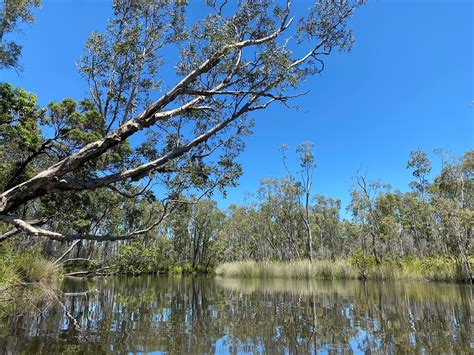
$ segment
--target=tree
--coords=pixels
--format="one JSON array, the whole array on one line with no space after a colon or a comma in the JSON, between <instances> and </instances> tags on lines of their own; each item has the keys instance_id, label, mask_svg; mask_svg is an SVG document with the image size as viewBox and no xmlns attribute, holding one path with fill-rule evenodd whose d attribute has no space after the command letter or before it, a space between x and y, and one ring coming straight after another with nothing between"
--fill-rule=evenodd
<instances>
[{"instance_id":1,"label":"tree","mask_svg":"<svg viewBox=\"0 0 474 355\"><path fill-rule=\"evenodd\" d=\"M340 221L339 216L339 212L341 204L341 201L326 197L322 195L316 195L314 199L314 203L311 208L312 212L312 219L315 225L316 235L319 235L319 254L324 258L335 258L337 249L338 250L342 251L343 243L340 239L339 228Z\"/></svg>"},{"instance_id":2,"label":"tree","mask_svg":"<svg viewBox=\"0 0 474 355\"><path fill-rule=\"evenodd\" d=\"M313 150L313 144L310 142L303 142L297 146L296 150L299 155L301 180L301 184L303 196L303 200L301 203L305 212L301 215L306 229L307 238L308 258L313 262L313 240L311 228L310 215L311 214L310 207L311 190L313 183L313 173L316 166Z\"/></svg>"},{"instance_id":3,"label":"tree","mask_svg":"<svg viewBox=\"0 0 474 355\"><path fill-rule=\"evenodd\" d=\"M313 241L310 218L311 214L310 201L313 182L313 175L316 164L313 151L313 142L306 141L299 144L296 149L296 153L298 154L300 169L300 179L298 180L289 170L286 162L287 158L286 153L287 148L286 144L281 147L283 163L287 172L287 177L295 186L301 208L300 212L302 221L303 221L305 227L307 240L307 250L306 252L308 257L312 262L313 258Z\"/></svg>"},{"instance_id":4,"label":"tree","mask_svg":"<svg viewBox=\"0 0 474 355\"><path fill-rule=\"evenodd\" d=\"M299 259L308 249L304 247L304 232L301 227L303 227L300 201L301 193L301 188L289 176L279 179L273 179L271 178L262 180L258 193L260 202L258 215L262 220L260 227L259 233L273 250L273 256L278 259L288 261L297 258Z\"/></svg>"},{"instance_id":5,"label":"tree","mask_svg":"<svg viewBox=\"0 0 474 355\"><path fill-rule=\"evenodd\" d=\"M413 175L416 179L416 181L411 182L410 185L414 190L420 194L424 202L425 200L427 191L429 186L429 182L427 178L430 173L432 168L432 165L425 151L419 150L415 150L410 153L410 159L407 164L407 169L412 167L413 171Z\"/></svg>"},{"instance_id":6,"label":"tree","mask_svg":"<svg viewBox=\"0 0 474 355\"><path fill-rule=\"evenodd\" d=\"M430 189L432 196L432 203L435 208L435 218L439 223L439 239L444 241L446 252L453 256L456 260L459 266L471 282L474 280L474 276L469 258L472 253L472 244L474 225L474 215L472 206L474 186L473 151L467 151L462 158L457 158L438 150L438 153L442 159L442 167L440 175L436 177Z\"/></svg>"},{"instance_id":7,"label":"tree","mask_svg":"<svg viewBox=\"0 0 474 355\"><path fill-rule=\"evenodd\" d=\"M192 242L192 256L191 263L193 271L200 264L207 268L211 263L212 259L219 251L219 236L222 229L223 220L225 216L222 212L218 210L215 201L205 200L192 205L191 217L189 221L189 229Z\"/></svg>"},{"instance_id":8,"label":"tree","mask_svg":"<svg viewBox=\"0 0 474 355\"><path fill-rule=\"evenodd\" d=\"M211 13L191 26L186 19L187 4L182 1L120 0L113 3L114 16L104 34L93 33L87 43L80 70L90 87L90 97L76 104L69 100L49 106L50 118L43 123L58 128L54 137L41 136L40 147L48 141L55 153L48 155L47 165L41 165L24 181L18 180L0 193L0 219L15 230L60 241L86 239L99 241L125 239L148 232L168 211L174 197L191 188L208 193L214 189L234 185L241 169L234 159L243 148L242 138L248 133L252 123L247 116L276 102L285 103L296 95L295 90L309 76L323 71L323 59L335 49L349 50L354 42L347 22L362 0L319 0L295 26L291 14L291 0L280 5L268 2L240 1L231 17L225 16L226 2L207 2ZM50 198L60 199L65 194L87 193L105 188L124 196L140 196L141 200L162 200L160 213L147 226L129 231L121 235L88 233L62 233L34 225L35 206ZM167 49L177 45L181 50L176 63L178 81L160 96L157 75L162 66ZM144 142L135 147L129 143L132 136ZM27 166L35 166L37 159L29 154ZM162 199L155 197L158 192L165 195ZM294 45L301 46L297 51L293 50Z\"/></svg>"},{"instance_id":9,"label":"tree","mask_svg":"<svg viewBox=\"0 0 474 355\"><path fill-rule=\"evenodd\" d=\"M0 83L0 165L1 169L0 176L0 187L2 191L11 187L15 184L26 180L31 177L35 170L31 167L30 163L34 160L38 163L38 157L44 153L48 143L42 141L39 124L44 118L45 110L41 109L37 103L35 96L21 89L15 89L11 84Z\"/></svg>"},{"instance_id":10,"label":"tree","mask_svg":"<svg viewBox=\"0 0 474 355\"><path fill-rule=\"evenodd\" d=\"M38 8L41 4L40 0L2 0L0 10L0 69L20 68L19 63L22 47L14 41L5 41L4 37L8 33L15 31L19 22L31 23L34 22L35 18L32 12L32 8Z\"/></svg>"},{"instance_id":11,"label":"tree","mask_svg":"<svg viewBox=\"0 0 474 355\"><path fill-rule=\"evenodd\" d=\"M225 222L223 230L223 234L226 245L226 248L223 257L229 261L238 261L252 258L258 260L266 260L271 253L272 246L269 246L266 240L266 229L262 226L265 222L258 211L256 210L255 205L245 206L239 206L232 204L228 210L228 215Z\"/></svg>"},{"instance_id":12,"label":"tree","mask_svg":"<svg viewBox=\"0 0 474 355\"><path fill-rule=\"evenodd\" d=\"M428 199L428 195L430 184L428 176L431 172L432 164L426 152L419 150L415 150L410 153L410 158L407 164L407 169L413 169L412 175L416 180L409 183L410 186L413 190L415 195L411 200L407 200L411 208L408 209L407 219L409 222L412 232L414 232L414 240L416 248L420 248L420 244L423 239L429 242L431 233L431 223L430 219L431 215L430 206Z\"/></svg>"},{"instance_id":13,"label":"tree","mask_svg":"<svg viewBox=\"0 0 474 355\"><path fill-rule=\"evenodd\" d=\"M349 207L355 219L359 225L361 233L362 246L367 255L370 251L378 265L381 262L378 247L380 240L378 230L380 226L380 221L381 215L378 213L376 204L382 193L382 189L388 189L388 186L384 185L379 181L372 181L368 183L366 177L362 175L358 175L355 179L355 184L351 193L352 199L351 203ZM366 244L370 242L370 246ZM369 241L366 240L368 236Z\"/></svg>"}]
</instances>

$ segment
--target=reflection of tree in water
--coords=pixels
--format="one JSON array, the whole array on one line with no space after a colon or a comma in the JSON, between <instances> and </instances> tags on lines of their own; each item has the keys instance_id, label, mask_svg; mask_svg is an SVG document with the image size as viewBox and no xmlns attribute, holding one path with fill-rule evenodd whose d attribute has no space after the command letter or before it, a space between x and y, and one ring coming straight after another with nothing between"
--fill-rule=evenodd
<instances>
[{"instance_id":1,"label":"reflection of tree in water","mask_svg":"<svg viewBox=\"0 0 474 355\"><path fill-rule=\"evenodd\" d=\"M213 353L217 351L236 352L240 351L253 352L264 350L269 353L302 353L318 349L376 351L388 352L432 350L454 352L469 351L471 329L471 289L465 285L398 283L373 283L287 280L236 280L228 279L139 277L141 278L108 278L94 282L65 280L63 287L69 294L90 290L94 292L67 297L65 304L69 311L78 321L81 331L72 331L61 307L51 306L41 314L36 310L15 309L18 315L3 319L0 326L0 352L52 353L62 351L99 352L112 351L116 352L159 351L174 353ZM40 310L46 307L46 301L39 301L35 306Z\"/></svg>"}]
</instances>

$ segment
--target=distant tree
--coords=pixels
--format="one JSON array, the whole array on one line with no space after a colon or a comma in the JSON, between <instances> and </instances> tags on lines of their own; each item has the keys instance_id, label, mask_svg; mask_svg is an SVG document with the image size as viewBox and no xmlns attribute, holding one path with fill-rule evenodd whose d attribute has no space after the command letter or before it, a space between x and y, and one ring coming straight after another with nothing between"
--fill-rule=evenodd
<instances>
[{"instance_id":1,"label":"distant tree","mask_svg":"<svg viewBox=\"0 0 474 355\"><path fill-rule=\"evenodd\" d=\"M472 282L474 275L469 257L472 253L474 233L474 211L472 206L474 187L474 176L473 151L467 151L463 157L458 158L439 150L438 153L442 159L442 165L441 172L435 179L430 189L435 217L439 224L438 232L438 239L444 242L447 253L456 259L460 267Z\"/></svg>"},{"instance_id":2,"label":"distant tree","mask_svg":"<svg viewBox=\"0 0 474 355\"><path fill-rule=\"evenodd\" d=\"M326 258L334 258L343 247L343 242L340 238L340 214L341 201L332 198L328 198L323 195L316 195L314 199L313 204L311 207L312 216L311 220L313 221L314 227L312 226L316 231L315 235L319 235L319 252L321 257Z\"/></svg>"},{"instance_id":3,"label":"distant tree","mask_svg":"<svg viewBox=\"0 0 474 355\"><path fill-rule=\"evenodd\" d=\"M300 183L302 190L303 200L301 203L304 211L302 215L302 219L306 229L307 238L308 258L312 261L314 257L313 252L313 236L312 234L310 217L311 213L311 208L310 203L313 181L313 174L316 167L316 163L313 151L313 143L307 141L298 145L296 150L299 156L300 170L301 179Z\"/></svg>"},{"instance_id":4,"label":"distant tree","mask_svg":"<svg viewBox=\"0 0 474 355\"><path fill-rule=\"evenodd\" d=\"M416 181L411 182L410 186L421 195L422 198L425 202L427 190L429 186L428 175L430 174L432 167L431 161L430 161L426 152L419 150L410 152L410 159L407 164L407 168L413 169L413 175L416 179Z\"/></svg>"},{"instance_id":5,"label":"distant tree","mask_svg":"<svg viewBox=\"0 0 474 355\"><path fill-rule=\"evenodd\" d=\"M303 257L307 252L305 237L305 231L302 219L301 203L301 187L292 179L287 176L280 179L271 178L262 180L258 193L259 199L259 212L258 216L262 219L262 223L259 223L260 228L259 232L265 242L272 248L274 257L277 259L286 261Z\"/></svg>"},{"instance_id":6,"label":"distant tree","mask_svg":"<svg viewBox=\"0 0 474 355\"><path fill-rule=\"evenodd\" d=\"M368 182L365 176L360 174L356 176L354 187L351 192L351 203L349 207L356 222L359 226L360 230L363 249L366 253L371 253L377 263L381 263L380 244L383 240L380 234L381 215L377 208L377 203L384 191L388 190L390 187L381 183L380 181L376 180Z\"/></svg>"}]
</instances>

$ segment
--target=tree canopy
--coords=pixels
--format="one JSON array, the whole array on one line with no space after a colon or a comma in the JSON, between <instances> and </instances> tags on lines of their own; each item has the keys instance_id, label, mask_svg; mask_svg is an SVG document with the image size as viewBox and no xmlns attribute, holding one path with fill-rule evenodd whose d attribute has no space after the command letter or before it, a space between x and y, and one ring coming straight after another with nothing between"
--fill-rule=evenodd
<instances>
[{"instance_id":1,"label":"tree canopy","mask_svg":"<svg viewBox=\"0 0 474 355\"><path fill-rule=\"evenodd\" d=\"M324 58L334 50L350 50L354 40L348 22L362 0L318 0L303 18L293 18L291 1L242 1L234 5L221 1L206 1L208 15L192 23L187 17L188 5L186 1L168 0L118 0L113 2L113 14L104 33L93 32L86 43L78 68L89 88L90 95L79 101L68 98L44 108L39 107L34 95L2 83L0 146L3 167L0 200L0 220L4 222L2 239L21 233L62 241L85 239L103 241L129 238L147 233L162 221L187 193L203 196L236 184L242 169L235 159L244 147L243 139L252 129L252 112L265 109L276 102L287 106L290 99L301 94L297 89L308 76L319 74L324 68ZM2 12L2 33L14 30L17 21L32 21L31 8L39 5L39 1L5 0ZM163 82L159 74L171 67L176 68L177 82ZM16 66L20 51L12 51L12 60L3 60L3 67ZM121 214L134 214L142 218L117 218ZM179 55L170 55L177 48Z\"/></svg>"}]
</instances>

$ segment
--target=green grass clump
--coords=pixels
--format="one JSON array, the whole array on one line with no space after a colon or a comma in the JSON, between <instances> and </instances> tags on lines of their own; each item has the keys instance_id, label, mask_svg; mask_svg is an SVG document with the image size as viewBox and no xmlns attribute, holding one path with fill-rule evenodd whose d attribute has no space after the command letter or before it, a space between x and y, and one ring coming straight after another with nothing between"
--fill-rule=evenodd
<instances>
[{"instance_id":1,"label":"green grass clump","mask_svg":"<svg viewBox=\"0 0 474 355\"><path fill-rule=\"evenodd\" d=\"M437 257L418 259L414 258L406 258L401 261L401 266L398 271L398 278L418 280L437 281L461 281L464 277L453 259Z\"/></svg>"},{"instance_id":2,"label":"green grass clump","mask_svg":"<svg viewBox=\"0 0 474 355\"><path fill-rule=\"evenodd\" d=\"M269 261L258 262L254 261L241 261L221 264L216 268L215 273L220 276L250 278L263 278L326 279L330 280L341 279L361 279L387 281L392 280L419 281L462 281L466 279L453 259L437 257L420 259L414 258L405 258L386 260L377 265L372 256L356 252L353 257L348 259L326 260L316 260L312 262L308 260L300 260L287 262Z\"/></svg>"},{"instance_id":3,"label":"green grass clump","mask_svg":"<svg viewBox=\"0 0 474 355\"><path fill-rule=\"evenodd\" d=\"M351 265L347 261L341 260L332 261L320 260L311 262L306 260L297 260L299 261L283 262L265 261L261 262L249 261L245 261L230 263L225 263L218 266L214 272L218 275L232 277L246 277L275 278L287 278L306 279L311 278L334 279L353 279L358 277L357 273Z\"/></svg>"},{"instance_id":4,"label":"green grass clump","mask_svg":"<svg viewBox=\"0 0 474 355\"><path fill-rule=\"evenodd\" d=\"M16 284L20 281L20 277L16 274L14 269L8 264L4 264L4 263L0 261L1 262L0 269L0 289L4 288L8 288L10 286L14 284Z\"/></svg>"},{"instance_id":5,"label":"green grass clump","mask_svg":"<svg viewBox=\"0 0 474 355\"><path fill-rule=\"evenodd\" d=\"M33 250L15 251L10 243L3 243L0 247L0 288L6 288L21 283L44 282L52 281L58 279L61 275L61 268L45 258L39 253Z\"/></svg>"},{"instance_id":6,"label":"green grass clump","mask_svg":"<svg viewBox=\"0 0 474 355\"><path fill-rule=\"evenodd\" d=\"M26 254L19 254L14 257L14 264L13 266L16 273L23 282L47 282L55 280L59 278L61 274L61 270L59 266L37 254L24 253Z\"/></svg>"}]
</instances>

